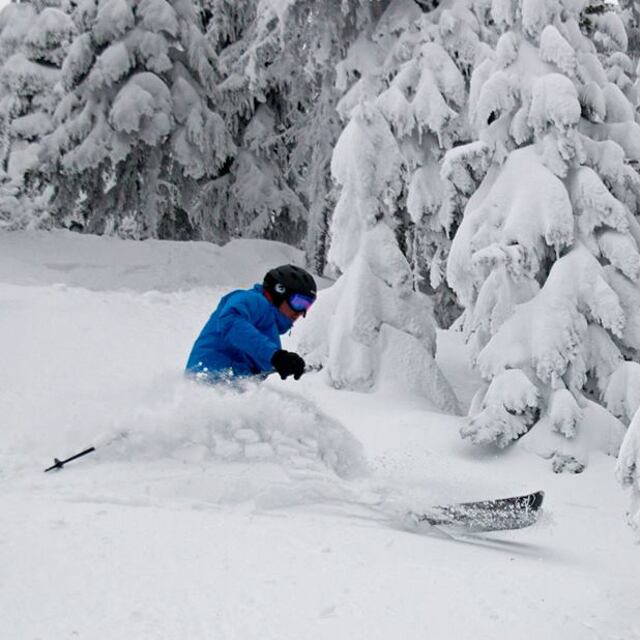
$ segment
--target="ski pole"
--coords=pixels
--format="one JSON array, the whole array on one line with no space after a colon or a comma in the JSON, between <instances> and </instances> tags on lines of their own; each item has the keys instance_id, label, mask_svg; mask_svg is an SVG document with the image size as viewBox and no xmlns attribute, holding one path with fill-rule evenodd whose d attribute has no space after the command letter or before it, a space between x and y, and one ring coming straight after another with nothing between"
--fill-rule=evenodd
<instances>
[{"instance_id":1,"label":"ski pole","mask_svg":"<svg viewBox=\"0 0 640 640\"><path fill-rule=\"evenodd\" d=\"M47 472L55 469L62 469L65 464L90 453L95 451L95 447L90 447L62 461L57 458L54 458L54 464L43 471Z\"/></svg>"}]
</instances>

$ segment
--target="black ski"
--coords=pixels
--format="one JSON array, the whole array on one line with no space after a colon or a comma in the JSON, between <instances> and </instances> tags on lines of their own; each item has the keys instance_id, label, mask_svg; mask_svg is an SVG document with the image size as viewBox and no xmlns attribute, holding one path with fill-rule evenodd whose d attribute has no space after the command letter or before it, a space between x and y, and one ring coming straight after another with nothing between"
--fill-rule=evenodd
<instances>
[{"instance_id":1,"label":"black ski","mask_svg":"<svg viewBox=\"0 0 640 640\"><path fill-rule=\"evenodd\" d=\"M542 490L526 495L497 499L470 502L434 507L425 512L417 513L412 511L407 514L408 522L418 528L422 525L444 527L454 527L469 532L482 532L519 529L527 527L535 523L540 515L544 496Z\"/></svg>"}]
</instances>

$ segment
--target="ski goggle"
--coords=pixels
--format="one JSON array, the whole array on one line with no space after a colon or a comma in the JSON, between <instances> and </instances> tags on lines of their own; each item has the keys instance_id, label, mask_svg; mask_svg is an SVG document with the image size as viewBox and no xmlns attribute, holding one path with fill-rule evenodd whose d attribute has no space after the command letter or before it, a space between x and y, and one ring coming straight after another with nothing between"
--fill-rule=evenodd
<instances>
[{"instance_id":1,"label":"ski goggle","mask_svg":"<svg viewBox=\"0 0 640 640\"><path fill-rule=\"evenodd\" d=\"M315 300L316 299L299 293L294 293L289 297L288 302L289 306L295 311L299 313L305 313L311 307Z\"/></svg>"}]
</instances>

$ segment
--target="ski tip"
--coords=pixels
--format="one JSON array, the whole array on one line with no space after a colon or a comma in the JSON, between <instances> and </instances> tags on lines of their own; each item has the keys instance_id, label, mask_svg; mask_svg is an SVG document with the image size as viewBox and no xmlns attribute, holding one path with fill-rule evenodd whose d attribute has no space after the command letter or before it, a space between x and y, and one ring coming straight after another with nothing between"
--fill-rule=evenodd
<instances>
[{"instance_id":1,"label":"ski tip","mask_svg":"<svg viewBox=\"0 0 640 640\"><path fill-rule=\"evenodd\" d=\"M510 497L438 506L421 513L410 511L405 515L403 524L406 529L414 532L443 527L454 527L469 533L520 529L530 526L538 521L545 495L543 491L534 492Z\"/></svg>"},{"instance_id":2,"label":"ski tip","mask_svg":"<svg viewBox=\"0 0 640 640\"><path fill-rule=\"evenodd\" d=\"M528 507L533 510L537 510L542 507L545 495L544 491L540 490L529 495L529 500Z\"/></svg>"}]
</instances>

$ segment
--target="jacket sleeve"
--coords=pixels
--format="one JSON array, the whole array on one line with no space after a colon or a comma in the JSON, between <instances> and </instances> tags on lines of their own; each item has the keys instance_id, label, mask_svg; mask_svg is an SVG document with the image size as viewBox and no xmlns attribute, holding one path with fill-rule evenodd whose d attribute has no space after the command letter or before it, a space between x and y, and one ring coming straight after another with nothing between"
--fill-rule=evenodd
<instances>
[{"instance_id":1,"label":"jacket sleeve","mask_svg":"<svg viewBox=\"0 0 640 640\"><path fill-rule=\"evenodd\" d=\"M259 300L248 296L240 296L235 300L231 301L220 316L219 321L220 332L227 342L240 351L246 353L257 365L261 371L269 371L273 369L271 359L273 355L281 346L270 340L255 327L255 321L263 315L264 311L261 307Z\"/></svg>"}]
</instances>

